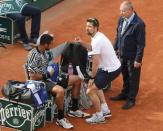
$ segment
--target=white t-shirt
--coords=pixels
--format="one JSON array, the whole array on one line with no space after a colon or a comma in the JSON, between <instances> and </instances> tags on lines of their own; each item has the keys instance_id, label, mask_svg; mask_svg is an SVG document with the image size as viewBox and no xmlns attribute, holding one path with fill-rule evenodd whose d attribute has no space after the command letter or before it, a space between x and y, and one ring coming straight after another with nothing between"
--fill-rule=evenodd
<instances>
[{"instance_id":1,"label":"white t-shirt","mask_svg":"<svg viewBox=\"0 0 163 131\"><path fill-rule=\"evenodd\" d=\"M121 65L119 60L116 55L113 47L110 40L102 33L101 32L97 32L94 37L93 37L91 42L92 50L90 54L94 55L95 54L100 54L100 64L98 68L103 68L101 69L109 72L111 72L116 71Z\"/></svg>"}]
</instances>

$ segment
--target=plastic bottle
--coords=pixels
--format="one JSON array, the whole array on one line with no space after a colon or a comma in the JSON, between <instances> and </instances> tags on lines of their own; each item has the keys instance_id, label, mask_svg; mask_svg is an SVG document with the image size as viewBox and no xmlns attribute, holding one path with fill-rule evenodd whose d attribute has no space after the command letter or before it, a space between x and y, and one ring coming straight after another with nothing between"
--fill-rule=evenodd
<instances>
[{"instance_id":1,"label":"plastic bottle","mask_svg":"<svg viewBox=\"0 0 163 131\"><path fill-rule=\"evenodd\" d=\"M88 65L87 70L88 73L91 77L92 75L92 56L90 54L88 57L88 62L87 67Z\"/></svg>"},{"instance_id":2,"label":"plastic bottle","mask_svg":"<svg viewBox=\"0 0 163 131\"><path fill-rule=\"evenodd\" d=\"M69 75L73 75L73 68L72 63L69 63L68 68L68 73Z\"/></svg>"}]
</instances>

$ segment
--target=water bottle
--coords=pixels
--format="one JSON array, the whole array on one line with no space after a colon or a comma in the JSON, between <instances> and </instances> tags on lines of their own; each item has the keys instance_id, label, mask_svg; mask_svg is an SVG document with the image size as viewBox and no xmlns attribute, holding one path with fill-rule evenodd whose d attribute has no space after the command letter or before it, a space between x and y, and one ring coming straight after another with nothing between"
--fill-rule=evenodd
<instances>
[{"instance_id":1,"label":"water bottle","mask_svg":"<svg viewBox=\"0 0 163 131\"><path fill-rule=\"evenodd\" d=\"M92 75L92 56L90 56L92 55L88 56L88 71L87 71L90 76Z\"/></svg>"},{"instance_id":2,"label":"water bottle","mask_svg":"<svg viewBox=\"0 0 163 131\"><path fill-rule=\"evenodd\" d=\"M72 63L69 63L68 68L68 73L69 75L73 75L73 68Z\"/></svg>"}]
</instances>

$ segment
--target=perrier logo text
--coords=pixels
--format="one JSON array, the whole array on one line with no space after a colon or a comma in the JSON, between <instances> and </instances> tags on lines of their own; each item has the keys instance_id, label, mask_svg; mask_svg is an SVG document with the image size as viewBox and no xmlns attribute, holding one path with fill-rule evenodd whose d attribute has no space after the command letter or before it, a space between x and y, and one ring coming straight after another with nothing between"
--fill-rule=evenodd
<instances>
[{"instance_id":1,"label":"perrier logo text","mask_svg":"<svg viewBox=\"0 0 163 131\"><path fill-rule=\"evenodd\" d=\"M5 125L7 124L9 126L16 128L18 128L24 125L25 122L30 121L32 116L31 114L32 114L31 110L27 110L25 109L20 105L7 104L3 109L1 104L0 107L0 121L1 125Z\"/></svg>"}]
</instances>

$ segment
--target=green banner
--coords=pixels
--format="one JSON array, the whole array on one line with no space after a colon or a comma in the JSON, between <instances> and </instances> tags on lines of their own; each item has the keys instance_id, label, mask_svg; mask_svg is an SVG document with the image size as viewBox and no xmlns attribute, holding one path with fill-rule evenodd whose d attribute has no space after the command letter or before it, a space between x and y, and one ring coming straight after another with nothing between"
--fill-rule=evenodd
<instances>
[{"instance_id":1,"label":"green banner","mask_svg":"<svg viewBox=\"0 0 163 131\"><path fill-rule=\"evenodd\" d=\"M64 0L26 0L28 3L40 8L42 11L43 11L49 8L62 1Z\"/></svg>"},{"instance_id":2,"label":"green banner","mask_svg":"<svg viewBox=\"0 0 163 131\"><path fill-rule=\"evenodd\" d=\"M42 127L45 126L45 106L43 109L37 110L33 110L35 109L31 106L27 104L19 103L12 101L7 100L9 99L2 99L1 97L0 102L0 125L8 127L13 128L24 131L32 131L36 128Z\"/></svg>"},{"instance_id":3,"label":"green banner","mask_svg":"<svg viewBox=\"0 0 163 131\"><path fill-rule=\"evenodd\" d=\"M18 129L28 129L26 128L32 129L32 127L31 120L33 116L32 112L33 112L31 107L27 105L22 104L20 105L19 103L19 105L15 103L13 103L9 101L1 99L0 102L0 124L7 127L10 127Z\"/></svg>"},{"instance_id":4,"label":"green banner","mask_svg":"<svg viewBox=\"0 0 163 131\"><path fill-rule=\"evenodd\" d=\"M9 13L20 13L22 9L27 3L25 0L2 0L2 2L0 2L0 15L8 14Z\"/></svg>"},{"instance_id":5,"label":"green banner","mask_svg":"<svg viewBox=\"0 0 163 131\"><path fill-rule=\"evenodd\" d=\"M14 21L11 19L4 16L0 16L0 41L6 43L12 43L12 44L14 43L16 39L20 37L20 34L18 32L18 28L17 30L16 25L15 21Z\"/></svg>"}]
</instances>

